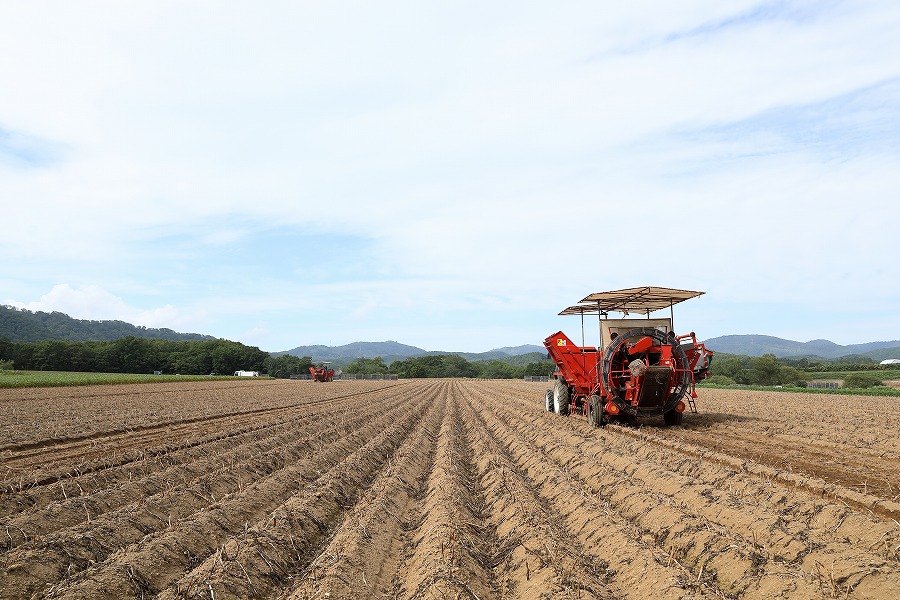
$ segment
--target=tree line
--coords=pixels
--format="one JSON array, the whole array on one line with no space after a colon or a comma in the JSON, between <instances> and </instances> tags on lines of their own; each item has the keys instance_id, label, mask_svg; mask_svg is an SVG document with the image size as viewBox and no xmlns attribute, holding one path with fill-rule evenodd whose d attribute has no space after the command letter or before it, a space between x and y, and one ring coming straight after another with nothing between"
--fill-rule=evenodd
<instances>
[{"instance_id":1,"label":"tree line","mask_svg":"<svg viewBox=\"0 0 900 600\"><path fill-rule=\"evenodd\" d=\"M203 375L212 374L227 375L239 370L259 371L278 378L307 374L314 361L308 356L301 357L285 354L274 357L258 348L222 339L178 341L127 336L111 341L50 340L34 342L16 342L0 338L0 369L118 373L152 373L157 371L168 374ZM805 387L813 372L872 371L871 376L861 378L853 374L841 375L846 384L848 376L857 388L880 384L877 371L897 367L867 364L823 363L806 359L777 359L773 353L755 357L719 353L712 362L710 383L772 386L777 385ZM343 369L347 374L396 374L401 378L473 378L520 379L526 376L541 376L551 374L556 369L552 361L546 360L520 365L500 360L472 361L453 354L412 357L387 364L381 357L356 359Z\"/></svg>"},{"instance_id":2,"label":"tree line","mask_svg":"<svg viewBox=\"0 0 900 600\"><path fill-rule=\"evenodd\" d=\"M113 341L88 341L52 340L36 342L14 342L0 338L0 359L21 370L127 373L152 373L156 371L173 374L211 374L228 375L237 370L265 370L270 355L256 347L250 347L239 343L221 339L198 341L174 341L127 336Z\"/></svg>"},{"instance_id":3,"label":"tree line","mask_svg":"<svg viewBox=\"0 0 900 600\"><path fill-rule=\"evenodd\" d=\"M527 375L548 375L555 369L554 364L550 361L535 362L520 366L499 360L479 361L471 362L460 356L451 354L412 357L394 362L387 365L380 356L373 359L359 358L350 363L343 371L349 374L380 373L390 373L397 374L399 378L457 378L520 379Z\"/></svg>"},{"instance_id":4,"label":"tree line","mask_svg":"<svg viewBox=\"0 0 900 600\"><path fill-rule=\"evenodd\" d=\"M714 356L710 369L711 376L707 381L711 383L772 386L777 385L800 387L806 387L808 380L812 378L812 373L823 372L870 371L870 373L843 375L845 387L868 387L881 384L881 380L877 375L877 371L888 370L894 366L865 363L854 364L846 363L822 363L804 358L800 359L785 358L780 360L773 354L767 354L757 357L724 354Z\"/></svg>"},{"instance_id":5,"label":"tree line","mask_svg":"<svg viewBox=\"0 0 900 600\"><path fill-rule=\"evenodd\" d=\"M759 357L751 357L731 355L719 356L714 356L710 368L711 378L707 381L711 383L728 384L759 385L767 386L776 385L784 385L805 387L807 377L805 373L794 367L783 364L772 354L766 354Z\"/></svg>"},{"instance_id":6,"label":"tree line","mask_svg":"<svg viewBox=\"0 0 900 600\"><path fill-rule=\"evenodd\" d=\"M228 375L238 370L259 371L278 378L288 378L292 375L307 374L314 361L308 356L301 357L285 354L274 357L258 348L222 339L195 341L174 341L127 336L113 341L89 341L51 340L35 342L15 342L0 338L0 368L13 368L21 370L117 373L147 373L160 372L170 374L199 375L213 374ZM386 364L381 357L356 359L343 370L347 373L394 373L403 378L436 378L457 377L515 379L530 375L547 375L553 371L553 362L547 361L518 366L498 360L471 362L460 356L447 354L415 357Z\"/></svg>"}]
</instances>

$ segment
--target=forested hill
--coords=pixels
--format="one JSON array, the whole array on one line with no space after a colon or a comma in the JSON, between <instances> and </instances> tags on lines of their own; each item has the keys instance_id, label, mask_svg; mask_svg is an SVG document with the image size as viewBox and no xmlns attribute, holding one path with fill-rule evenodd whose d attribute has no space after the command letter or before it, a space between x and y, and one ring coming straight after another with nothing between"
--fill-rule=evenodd
<instances>
[{"instance_id":1,"label":"forested hill","mask_svg":"<svg viewBox=\"0 0 900 600\"><path fill-rule=\"evenodd\" d=\"M160 329L137 326L119 320L105 320L101 321L74 319L60 312L35 312L10 306L0 305L0 338L15 342L35 342L53 340L88 341L111 341L127 337L158 339L170 341L199 341L216 339L212 336L193 333L181 333L165 328Z\"/></svg>"},{"instance_id":2,"label":"forested hill","mask_svg":"<svg viewBox=\"0 0 900 600\"><path fill-rule=\"evenodd\" d=\"M728 335L705 340L704 344L711 350L717 352L749 356L762 356L766 354L772 354L780 358L819 358L831 360L863 357L877 362L888 358L900 358L900 340L873 342L849 345L840 345L828 340L819 339L807 342L799 342L766 335Z\"/></svg>"}]
</instances>

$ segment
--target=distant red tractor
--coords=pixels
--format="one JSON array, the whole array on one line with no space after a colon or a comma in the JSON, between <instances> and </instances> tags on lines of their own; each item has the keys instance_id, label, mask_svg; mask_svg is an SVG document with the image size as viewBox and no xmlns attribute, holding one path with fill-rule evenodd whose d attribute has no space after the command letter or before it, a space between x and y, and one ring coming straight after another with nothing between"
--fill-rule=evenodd
<instances>
[{"instance_id":1,"label":"distant red tractor","mask_svg":"<svg viewBox=\"0 0 900 600\"><path fill-rule=\"evenodd\" d=\"M695 383L709 376L709 367L713 353L697 340L694 332L679 336L673 331L672 305L703 294L699 292L657 287L641 287L592 294L558 314L582 316L582 338L584 334L584 315L598 315L600 347L578 346L561 331L546 338L544 344L556 367L554 386L545 395L545 409L560 415L583 414L593 426L601 426L613 420L633 422L642 417L662 415L666 425L680 425L687 407L695 413ZM645 314L647 318L607 319L609 312L628 314ZM667 308L671 311L669 317L650 319L650 313Z\"/></svg>"},{"instance_id":2,"label":"distant red tractor","mask_svg":"<svg viewBox=\"0 0 900 600\"><path fill-rule=\"evenodd\" d=\"M336 372L332 369L327 367L332 363L328 362L322 362L316 367L310 366L309 369L313 380L317 382L332 382Z\"/></svg>"}]
</instances>

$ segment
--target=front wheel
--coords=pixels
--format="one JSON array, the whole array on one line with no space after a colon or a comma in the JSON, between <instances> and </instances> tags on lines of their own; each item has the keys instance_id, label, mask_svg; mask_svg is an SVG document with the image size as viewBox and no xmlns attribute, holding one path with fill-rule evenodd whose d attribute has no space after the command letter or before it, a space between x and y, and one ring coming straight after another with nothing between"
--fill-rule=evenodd
<instances>
[{"instance_id":1,"label":"front wheel","mask_svg":"<svg viewBox=\"0 0 900 600\"><path fill-rule=\"evenodd\" d=\"M594 427L600 427L606 424L603 417L603 408L601 398L596 395L592 395L588 400L588 422Z\"/></svg>"},{"instance_id":2,"label":"front wheel","mask_svg":"<svg viewBox=\"0 0 900 600\"><path fill-rule=\"evenodd\" d=\"M664 421L667 426L671 426L682 425L683 419L683 413L673 409L663 414L664 418Z\"/></svg>"},{"instance_id":3,"label":"front wheel","mask_svg":"<svg viewBox=\"0 0 900 600\"><path fill-rule=\"evenodd\" d=\"M553 395L553 389L547 389L545 396L545 410L548 412L554 412Z\"/></svg>"},{"instance_id":4,"label":"front wheel","mask_svg":"<svg viewBox=\"0 0 900 600\"><path fill-rule=\"evenodd\" d=\"M553 394L553 398L554 412L561 416L567 416L569 412L570 396L568 386L563 380L559 379L554 383Z\"/></svg>"}]
</instances>

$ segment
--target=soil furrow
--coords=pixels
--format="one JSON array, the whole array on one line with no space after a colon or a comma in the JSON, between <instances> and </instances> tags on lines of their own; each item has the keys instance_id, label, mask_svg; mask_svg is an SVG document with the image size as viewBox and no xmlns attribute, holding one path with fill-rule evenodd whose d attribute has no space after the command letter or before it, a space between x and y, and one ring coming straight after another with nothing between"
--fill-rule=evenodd
<instances>
[{"instance_id":1,"label":"soil furrow","mask_svg":"<svg viewBox=\"0 0 900 600\"><path fill-rule=\"evenodd\" d=\"M789 468L793 472L815 478L820 478L829 483L890 499L896 499L900 490L900 458L880 456L872 452L856 453L846 453L846 447L837 446L832 448L793 436L777 435L767 438L730 431L728 436L709 436L701 432L683 431L676 439L720 453L747 457L758 463L782 470Z\"/></svg>"},{"instance_id":2,"label":"soil furrow","mask_svg":"<svg viewBox=\"0 0 900 600\"><path fill-rule=\"evenodd\" d=\"M421 499L436 449L439 428L446 408L447 397L443 395L435 400L433 408L370 486L366 489L361 500L350 510L330 540L300 574L292 578L293 586L285 596L289 600L324 598L350 600L388 596L393 586L392 575L397 566L406 538L406 530L412 526L406 519L415 518L417 504Z\"/></svg>"},{"instance_id":3,"label":"soil furrow","mask_svg":"<svg viewBox=\"0 0 900 600\"><path fill-rule=\"evenodd\" d=\"M710 450L703 446L697 446L658 436L648 430L638 430L613 426L607 430L610 434L638 440L641 446L657 453L685 457L697 457L713 469L719 464L733 474L738 473L768 482L774 483L788 489L804 493L806 497L819 498L852 506L868 515L876 515L889 523L900 519L900 503L870 494L867 494L816 478L811 478L803 474L783 471L754 461L741 454L734 455ZM627 441L623 440L622 445L628 445Z\"/></svg>"},{"instance_id":4,"label":"soil furrow","mask_svg":"<svg viewBox=\"0 0 900 600\"><path fill-rule=\"evenodd\" d=\"M502 598L568 596L582 598L616 598L607 583L609 565L586 552L584 546L565 526L554 505L540 495L535 484L515 461L508 449L495 438L480 412L470 404L485 402L484 397L472 394L470 387L464 397L468 405L464 417L474 456L479 457L478 466L490 517L498 542L492 559Z\"/></svg>"},{"instance_id":5,"label":"soil furrow","mask_svg":"<svg viewBox=\"0 0 900 600\"><path fill-rule=\"evenodd\" d=\"M209 455L219 455L215 460L233 461L239 448L244 444L252 442L271 444L276 443L279 436L289 435L289 425L284 421L232 432L221 432L185 443L170 446L164 449L155 448L142 452L143 457L130 463L84 474L58 479L55 485L48 484L28 489L21 493L9 494L4 498L7 512L38 521L42 513L49 510L59 511L62 505L82 497L98 498L104 497L103 502L111 505L112 501L106 494L113 494L147 483L152 486L155 479L165 482L182 479L180 469L191 470L212 459Z\"/></svg>"},{"instance_id":6,"label":"soil furrow","mask_svg":"<svg viewBox=\"0 0 900 600\"><path fill-rule=\"evenodd\" d=\"M260 461L260 457L276 454L299 443L298 432L280 422L279 428L288 430L264 437L258 437L259 431L248 432L236 438L231 436L201 445L191 444L190 460L168 454L164 457L166 462L150 461L146 469L149 474L131 478L133 471L128 472L129 479L121 482L114 472L112 478L86 477L67 482L71 492L66 493L64 483L60 482L57 494L70 496L37 510L33 509L7 521L19 534L0 544L4 551L23 543L41 544L40 536L74 526L101 515L108 515L120 507L143 502L154 503L156 495L165 493L174 494L177 490L208 489L214 479L219 487L228 480L238 479L238 488L229 487L227 492L213 492L216 496L230 493L261 475L269 460ZM178 520L182 515L169 507L168 514ZM183 503L175 503L175 508L186 509ZM324 434L316 434L320 441L328 436ZM87 486L90 491L82 493ZM264 467L254 466L261 463Z\"/></svg>"},{"instance_id":7,"label":"soil furrow","mask_svg":"<svg viewBox=\"0 0 900 600\"><path fill-rule=\"evenodd\" d=\"M717 491L706 489L701 498L693 500L698 507L711 503L718 522L744 518L749 514L755 514L758 523L768 523L767 528L789 529L792 537L806 540L810 547L846 545L856 548L878 549L879 557L900 562L900 553L883 551L900 544L900 528L894 520L878 518L868 510L852 510L847 504L862 506L863 502L846 502L844 498L848 490L824 485L798 475L781 473L736 457L711 452L657 437L649 432L611 426L606 431L620 455L631 456L645 464L656 464L693 482L703 482ZM870 499L869 505L879 508L874 499ZM758 541L766 540L755 535Z\"/></svg>"},{"instance_id":8,"label":"soil furrow","mask_svg":"<svg viewBox=\"0 0 900 600\"><path fill-rule=\"evenodd\" d=\"M714 576L725 589L745 593L751 590L777 591L777 578L758 577L760 566L777 563L787 572L782 582L784 592L798 593L803 583L810 590L826 588L831 580L823 581L816 562L840 560L845 566L831 573L847 588L865 587L883 591L900 587L900 575L883 555L862 550L855 544L833 538L817 539L822 530L808 531L795 525L781 512L749 505L728 506L735 498L723 498L716 487L657 468L651 461L634 462L634 458L591 437L580 439L571 436L572 423L542 415L537 418L560 435L550 436L565 441L568 432L572 444L580 448L581 457L558 445L540 441L537 433L528 434L557 462L564 464L587 485L608 499L620 511L654 536L659 543L677 551L682 559ZM822 509L805 498L790 497L790 491L775 487L775 496L787 496L777 503L792 504L805 521L813 517ZM752 532L753 541L744 537L747 530Z\"/></svg>"},{"instance_id":9,"label":"soil furrow","mask_svg":"<svg viewBox=\"0 0 900 600\"><path fill-rule=\"evenodd\" d=\"M493 598L496 594L489 571L484 565L490 553L483 538L483 527L471 478L468 447L462 430L457 396L450 395L438 438L434 465L429 478L424 506L427 511L424 518L412 534L408 551L397 572L395 595L404 598L427 598L456 597L469 595L478 598Z\"/></svg>"},{"instance_id":10,"label":"soil furrow","mask_svg":"<svg viewBox=\"0 0 900 600\"><path fill-rule=\"evenodd\" d=\"M0 425L0 456L13 456L17 450L28 452L31 448L52 451L54 446L101 440L105 437L178 426L220 418L234 419L260 412L312 403L324 403L366 394L377 389L404 386L406 382L368 381L347 381L338 386L316 386L310 382L275 380L242 384L226 381L212 383L148 384L52 388L54 395L49 395L48 388L14 389L0 389L0 400L11 420ZM254 396L262 400L262 406L247 407L246 396ZM179 397L188 392L195 401L188 404L179 402ZM86 412L103 418L85 422L81 417ZM32 427L22 427L22 423L31 423Z\"/></svg>"},{"instance_id":11,"label":"soil furrow","mask_svg":"<svg viewBox=\"0 0 900 600\"><path fill-rule=\"evenodd\" d=\"M143 448L150 447L159 441L182 437L182 432L193 433L198 426L204 429L215 428L226 428L234 424L244 423L248 418L261 417L269 419L283 414L289 416L319 405L329 409L334 402L352 400L358 393L334 398L310 400L275 408L270 407L188 419L95 434L75 439L51 440L22 447L10 447L0 449L3 459L1 467L12 473L14 481L16 472L26 469L31 470L36 466L44 467L60 461L82 464L95 457L103 457L106 464L116 454L122 455L121 462L129 461L123 450L133 447ZM48 476L47 480L29 481L29 486L55 482L58 477ZM86 472L86 468L81 468L80 472Z\"/></svg>"},{"instance_id":12,"label":"soil furrow","mask_svg":"<svg viewBox=\"0 0 900 600\"><path fill-rule=\"evenodd\" d=\"M706 592L717 592L715 585L693 572L656 544L656 540L625 515L620 514L609 500L583 484L572 471L569 463L556 461L548 453L549 449L564 446L557 435L535 427L529 422L516 417L520 412L509 406L500 409L490 402L483 408L475 402L494 439L512 456L553 512L563 520L565 527L597 560L609 565L608 583L615 597L681 598L687 595ZM574 462L578 454L569 450L569 460Z\"/></svg>"},{"instance_id":13,"label":"soil furrow","mask_svg":"<svg viewBox=\"0 0 900 600\"><path fill-rule=\"evenodd\" d=\"M548 599L553 598L829 598L895 600L900 584L900 440L898 399L700 389L699 413L686 415L684 426L663 428L662 418L595 429L580 417L562 418L544 411L544 384L519 381L443 380L300 382L296 381L232 381L1 391L0 473L6 463L0 506L0 598L204 598L329 599L374 598Z\"/></svg>"},{"instance_id":14,"label":"soil furrow","mask_svg":"<svg viewBox=\"0 0 900 600\"><path fill-rule=\"evenodd\" d=\"M257 454L246 467L235 472L224 469L190 487L173 489L107 514L101 514L82 524L53 536L47 536L39 547L10 552L2 557L8 567L0 584L31 592L39 590L42 585L65 574L66 578L96 563L102 563L108 557L132 551L129 546L140 541L140 545L184 545L190 548L192 534L185 530L198 530L197 522L211 522L210 531L222 531L241 510L248 514L269 510L291 495L300 483L330 461L337 461L367 440L366 436L377 430L376 419L368 418L368 414L377 414L378 406L372 405L370 413L361 412L358 419L333 423L326 430L301 432L293 444L274 453ZM196 561L197 553L187 549L180 556ZM389 415L403 411L398 401Z\"/></svg>"},{"instance_id":15,"label":"soil furrow","mask_svg":"<svg viewBox=\"0 0 900 600\"><path fill-rule=\"evenodd\" d=\"M234 429L219 429L226 424L218 423L213 433L206 433L209 429L193 429L191 436L184 438L172 437L167 445L155 447L138 447L133 450L135 460L127 462L119 461L102 461L117 463L107 468L98 468L80 475L70 469L64 470L65 478L60 474L53 475L56 485L45 485L28 488L21 492L4 494L0 499L0 505L8 513L2 520L19 525L10 519L9 513L35 512L42 507L54 502L63 503L85 495L92 496L118 486L131 487L141 484L140 479L154 477L163 481L170 487L169 467L197 462L199 453L217 455L221 452L230 453L237 444L252 441L260 443L279 429L295 430L330 413L333 419L337 414L344 414L356 410L355 404L344 402L333 406L319 405L309 412L304 405L302 414L284 414L279 411L270 419L261 414L254 417L260 422L249 425L241 421ZM374 392L372 399L377 400L390 392ZM115 506L107 497L103 501L108 510ZM232 461L236 459L232 456L226 459Z\"/></svg>"},{"instance_id":16,"label":"soil furrow","mask_svg":"<svg viewBox=\"0 0 900 600\"><path fill-rule=\"evenodd\" d=\"M211 591L219 598L266 598L278 592L314 558L323 541L329 539L348 511L356 504L361 493L395 454L398 449L427 414L436 410L438 390L433 389L407 401L402 415L394 419L377 435L257 523L245 529L240 538L233 536L222 544L220 552L211 556L160 594L160 600L171 598L207 598Z\"/></svg>"}]
</instances>

